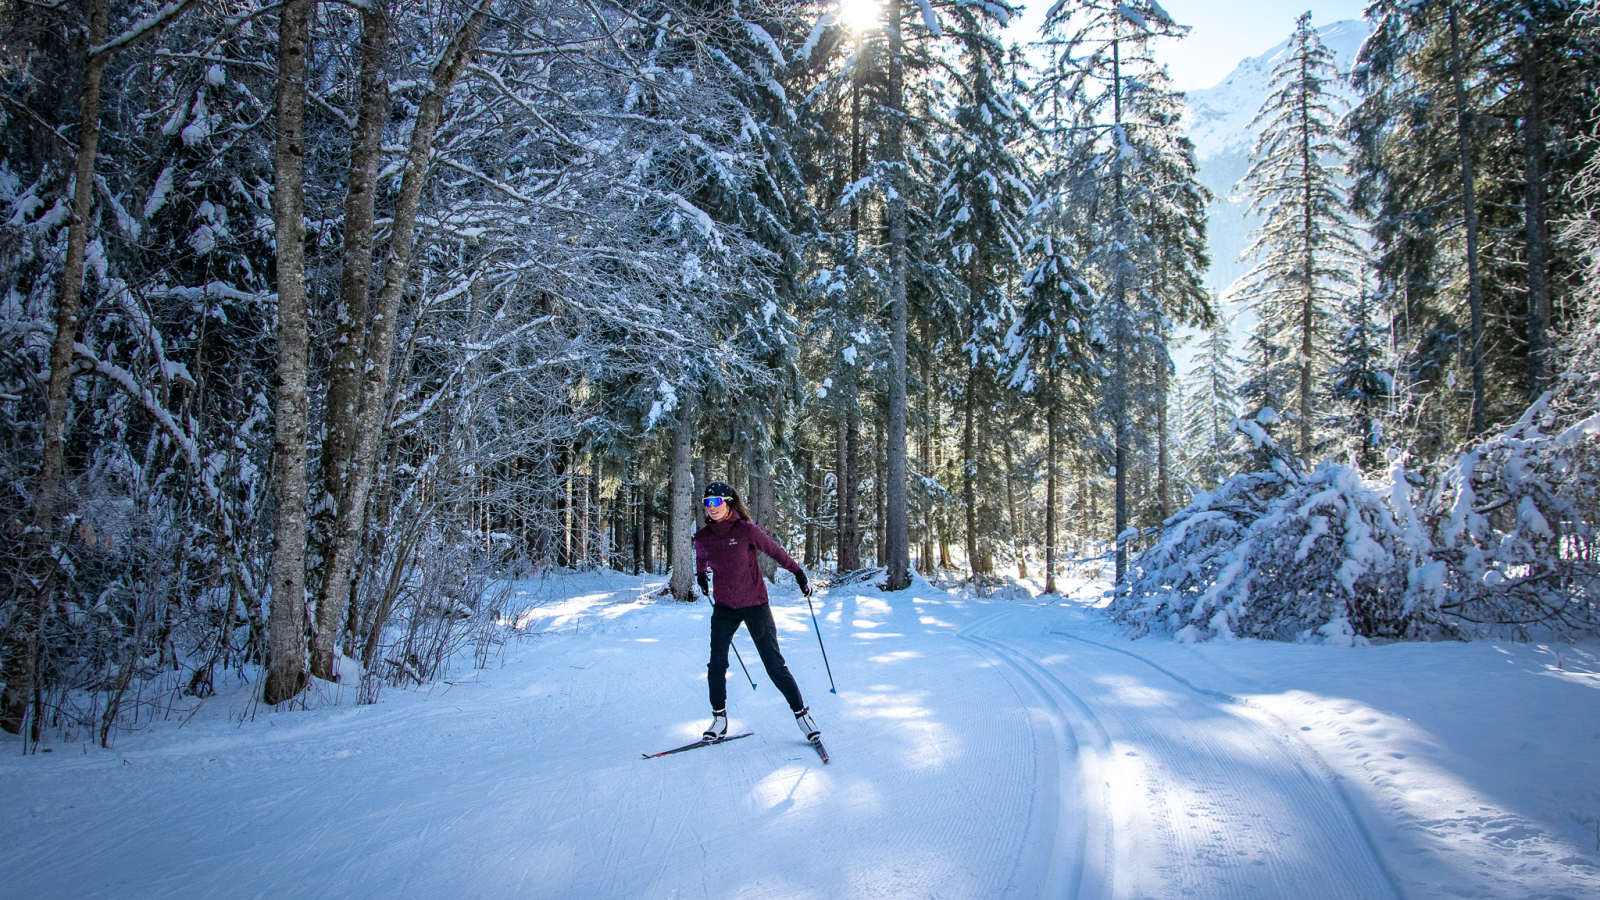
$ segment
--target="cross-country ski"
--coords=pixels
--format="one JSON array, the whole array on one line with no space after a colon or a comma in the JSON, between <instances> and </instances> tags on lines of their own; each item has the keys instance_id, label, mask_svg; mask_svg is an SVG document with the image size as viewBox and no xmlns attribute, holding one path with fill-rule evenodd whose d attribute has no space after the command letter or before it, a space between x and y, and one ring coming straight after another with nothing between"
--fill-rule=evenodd
<instances>
[{"instance_id":1,"label":"cross-country ski","mask_svg":"<svg viewBox=\"0 0 1600 900\"><path fill-rule=\"evenodd\" d=\"M741 734L730 735L709 740L703 739L686 745L655 753L644 753L643 757L647 759L657 758L678 753L728 742L751 736L752 732L739 733Z\"/></svg>"}]
</instances>

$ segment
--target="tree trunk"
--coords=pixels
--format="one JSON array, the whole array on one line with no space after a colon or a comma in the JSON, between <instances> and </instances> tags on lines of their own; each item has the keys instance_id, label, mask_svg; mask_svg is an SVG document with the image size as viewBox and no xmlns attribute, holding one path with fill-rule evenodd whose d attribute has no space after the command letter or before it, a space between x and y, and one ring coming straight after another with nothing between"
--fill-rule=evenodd
<instances>
[{"instance_id":1,"label":"tree trunk","mask_svg":"<svg viewBox=\"0 0 1600 900\"><path fill-rule=\"evenodd\" d=\"M1008 513L1011 531L1011 546L1018 568L1018 577L1025 580L1028 576L1025 555L1025 536L1019 522L1013 479L1014 471L1014 460L1010 434L1002 435L1005 467L1004 475Z\"/></svg>"},{"instance_id":2,"label":"tree trunk","mask_svg":"<svg viewBox=\"0 0 1600 900\"><path fill-rule=\"evenodd\" d=\"M1123 194L1122 154L1117 152L1112 165L1116 247L1112 291L1116 321L1114 329L1114 368L1112 392L1115 468L1115 578L1120 585L1126 572L1127 548L1122 536L1128 521L1127 487L1127 456L1131 430L1127 365L1129 311L1127 307L1127 281L1126 228L1128 215ZM1113 41L1113 79L1114 133L1120 134L1122 127L1121 113L1120 44Z\"/></svg>"},{"instance_id":3,"label":"tree trunk","mask_svg":"<svg viewBox=\"0 0 1600 900\"><path fill-rule=\"evenodd\" d=\"M1307 87L1310 78L1309 57L1302 56L1300 82L1301 173L1304 213L1303 230L1304 254L1302 278L1304 294L1302 299L1299 386L1299 415L1300 456L1305 469L1311 469L1313 450L1313 425L1312 382L1315 347L1314 339L1316 284L1314 246L1316 232L1313 205L1312 167L1315 161L1311 144L1310 114ZM1163 518L1169 515L1163 506Z\"/></svg>"},{"instance_id":4,"label":"tree trunk","mask_svg":"<svg viewBox=\"0 0 1600 900\"><path fill-rule=\"evenodd\" d=\"M1472 385L1471 434L1476 437L1486 429L1486 396L1484 354L1484 315L1479 267L1478 224L1475 194L1475 181L1471 133L1471 115L1468 111L1456 8L1453 2L1447 7L1451 44L1451 72L1456 106L1466 248L1470 323L1470 361Z\"/></svg>"},{"instance_id":5,"label":"tree trunk","mask_svg":"<svg viewBox=\"0 0 1600 900\"><path fill-rule=\"evenodd\" d=\"M663 549L664 573L670 573L673 565L673 549L676 545L676 523L675 502L678 491L678 482L676 457L669 455L668 474L665 498L668 504L666 512L666 531ZM676 431L673 435L675 441Z\"/></svg>"},{"instance_id":6,"label":"tree trunk","mask_svg":"<svg viewBox=\"0 0 1600 900\"><path fill-rule=\"evenodd\" d=\"M589 553L589 475L582 467L582 463L578 463L578 472L585 472L574 483L581 494L578 508L573 513L574 530L578 533L578 564L575 569L589 569L590 560Z\"/></svg>"},{"instance_id":7,"label":"tree trunk","mask_svg":"<svg viewBox=\"0 0 1600 900\"><path fill-rule=\"evenodd\" d=\"M1095 532L1095 519L1097 515L1097 505L1090 473L1090 463L1086 460L1082 463L1081 476L1081 490L1080 507L1082 511L1083 529L1082 533L1086 551L1093 548L1089 540Z\"/></svg>"},{"instance_id":8,"label":"tree trunk","mask_svg":"<svg viewBox=\"0 0 1600 900\"><path fill-rule=\"evenodd\" d=\"M642 523L642 564L645 572L655 574L654 555L654 530L655 511L654 500L655 492L652 484L644 484L642 492L642 510L641 515Z\"/></svg>"},{"instance_id":9,"label":"tree trunk","mask_svg":"<svg viewBox=\"0 0 1600 900\"><path fill-rule=\"evenodd\" d=\"M433 143L442 120L445 100L466 69L487 16L488 0L481 0L458 29L431 74L431 82L418 107L401 184L389 226L389 253L368 337L368 358L360 391L360 402L345 494L350 501L339 509L331 555L318 603L312 653L312 672L321 678L331 677L333 638L344 606L333 599L347 595L351 566L360 538L376 466L378 445L387 427L388 391L394 336L401 303L408 283L415 243L417 213L428 172Z\"/></svg>"},{"instance_id":10,"label":"tree trunk","mask_svg":"<svg viewBox=\"0 0 1600 900\"><path fill-rule=\"evenodd\" d=\"M881 417L874 422L874 444L873 461L874 483L874 536L875 564L880 567L884 565L887 528L887 506L886 493L887 471L887 452L885 431Z\"/></svg>"},{"instance_id":11,"label":"tree trunk","mask_svg":"<svg viewBox=\"0 0 1600 900\"><path fill-rule=\"evenodd\" d=\"M644 567L644 548L643 505L644 491L640 475L640 464L636 459L630 466L630 477L628 513L632 559L632 574L637 577L642 574Z\"/></svg>"},{"instance_id":12,"label":"tree trunk","mask_svg":"<svg viewBox=\"0 0 1600 900\"><path fill-rule=\"evenodd\" d=\"M803 505L805 518L803 564L809 569L814 568L818 562L818 553L816 519L818 512L818 488L816 484L817 472L815 452L804 448L801 452L805 461L803 492Z\"/></svg>"},{"instance_id":13,"label":"tree trunk","mask_svg":"<svg viewBox=\"0 0 1600 900\"><path fill-rule=\"evenodd\" d=\"M342 518L348 517L363 377L363 363L367 358L368 299L374 254L376 181L382 158L382 130L388 115L389 95L384 69L388 40L388 14L379 0L362 12L357 122L353 130L345 203L340 293L335 312L335 334L325 406L325 433L321 458L322 496L311 524L318 594L318 639L312 642L311 669L318 677L331 678L331 629L324 635L324 619L337 620L333 589L340 583L350 584L354 542L341 545L337 537ZM324 637L330 638L328 646L321 645Z\"/></svg>"},{"instance_id":14,"label":"tree trunk","mask_svg":"<svg viewBox=\"0 0 1600 900\"><path fill-rule=\"evenodd\" d=\"M1158 500L1163 521L1172 515L1171 502L1170 454L1168 396L1169 379L1168 360L1163 348L1160 359L1156 360L1157 378L1157 459L1158 469L1157 476ZM1162 347L1167 346L1163 338Z\"/></svg>"},{"instance_id":15,"label":"tree trunk","mask_svg":"<svg viewBox=\"0 0 1600 900\"><path fill-rule=\"evenodd\" d=\"M1059 400L1056 394L1056 376L1053 369L1049 377L1049 396L1046 414L1047 437L1046 472L1047 476L1045 520L1045 594L1058 594L1056 579L1057 514L1057 436Z\"/></svg>"},{"instance_id":16,"label":"tree trunk","mask_svg":"<svg viewBox=\"0 0 1600 900\"><path fill-rule=\"evenodd\" d=\"M856 406L852 390L839 414L839 426L836 441L836 570L842 574L860 568L856 507L855 459L856 453L854 433ZM846 378L849 388L853 389L853 378Z\"/></svg>"},{"instance_id":17,"label":"tree trunk","mask_svg":"<svg viewBox=\"0 0 1600 900\"><path fill-rule=\"evenodd\" d=\"M1529 302L1528 318L1529 368L1529 402L1537 400L1553 383L1553 359L1549 358L1548 341L1551 325L1551 304L1547 266L1547 228L1545 220L1543 158L1545 145L1537 35L1530 23L1523 59L1524 91L1524 155L1525 177L1524 212L1527 254Z\"/></svg>"},{"instance_id":18,"label":"tree trunk","mask_svg":"<svg viewBox=\"0 0 1600 900\"><path fill-rule=\"evenodd\" d=\"M679 601L693 601L695 597L695 554L693 543L696 514L696 498L691 495L694 485L693 459L691 452L691 418L687 409L680 409L682 420L674 434L673 457L673 477L670 515L672 523L670 556L671 576L669 585L672 596Z\"/></svg>"},{"instance_id":19,"label":"tree trunk","mask_svg":"<svg viewBox=\"0 0 1600 900\"><path fill-rule=\"evenodd\" d=\"M304 253L304 205L303 186L305 78L309 37L308 19L312 0L287 0L281 8L276 115L275 183L273 196L278 296L277 394L275 403L273 552L270 566L269 659L262 697L267 704L283 703L298 694L307 681L305 627L305 557L307 482L307 393L308 332Z\"/></svg>"},{"instance_id":20,"label":"tree trunk","mask_svg":"<svg viewBox=\"0 0 1600 900\"><path fill-rule=\"evenodd\" d=\"M888 203L891 282L890 289L890 356L887 461L885 561L887 567L886 590L897 591L910 587L906 439L907 417L907 216L904 185L899 185ZM898 173L904 160L903 135L904 80L903 41L900 25L902 7L899 0L890 0L885 20L888 30L889 68L888 102L890 115L885 155L892 172Z\"/></svg>"},{"instance_id":21,"label":"tree trunk","mask_svg":"<svg viewBox=\"0 0 1600 900\"><path fill-rule=\"evenodd\" d=\"M926 352L920 360L923 389L922 395L923 425L921 440L921 464L924 478L931 478L934 473L934 459L932 437L935 426L933 401L934 389ZM935 551L934 546L935 526L933 498L928 495L924 504L922 546L919 560L921 571L926 575L934 574ZM924 328L923 343L926 348L929 342Z\"/></svg>"},{"instance_id":22,"label":"tree trunk","mask_svg":"<svg viewBox=\"0 0 1600 900\"><path fill-rule=\"evenodd\" d=\"M773 480L764 463L755 463L750 466L748 481L752 515L757 525L777 540L775 532L775 500L772 489ZM764 577L770 582L775 580L777 562L764 554L758 554L757 560L758 566Z\"/></svg>"},{"instance_id":23,"label":"tree trunk","mask_svg":"<svg viewBox=\"0 0 1600 900\"><path fill-rule=\"evenodd\" d=\"M73 346L79 332L89 220L92 212L95 162L97 155L102 79L110 55L93 51L106 40L109 20L109 0L88 0L85 5L89 28L85 79L80 98L80 127L66 255L59 292L55 334L50 354L46 414L42 429L42 457L32 493L32 518L25 565L30 571L30 596L18 607L7 646L6 687L0 702L0 728L11 734L20 733L27 709L35 694L40 639L39 630L48 605L56 564L53 539L57 498L64 468L66 422L73 362Z\"/></svg>"},{"instance_id":24,"label":"tree trunk","mask_svg":"<svg viewBox=\"0 0 1600 900\"><path fill-rule=\"evenodd\" d=\"M575 568L573 556L573 473L576 468L575 450L570 446L563 446L559 455L560 465L558 473L560 487L557 494L557 502L560 506L559 525L561 532L558 548L558 565L563 568Z\"/></svg>"},{"instance_id":25,"label":"tree trunk","mask_svg":"<svg viewBox=\"0 0 1600 900\"><path fill-rule=\"evenodd\" d=\"M974 430L976 365L970 363L963 398L962 463L962 493L965 510L965 546L968 559L969 577L978 574L978 532L975 485Z\"/></svg>"}]
</instances>

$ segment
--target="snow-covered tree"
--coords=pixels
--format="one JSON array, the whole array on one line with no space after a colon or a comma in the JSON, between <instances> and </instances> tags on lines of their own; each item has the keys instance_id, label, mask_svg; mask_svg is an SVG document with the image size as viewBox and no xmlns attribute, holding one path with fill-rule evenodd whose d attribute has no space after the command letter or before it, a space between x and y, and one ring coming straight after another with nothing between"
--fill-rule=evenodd
<instances>
[{"instance_id":1,"label":"snow-covered tree","mask_svg":"<svg viewBox=\"0 0 1600 900\"><path fill-rule=\"evenodd\" d=\"M1239 414L1236 392L1238 361L1232 351L1228 324L1222 321L1205 335L1194 360L1194 366L1184 383L1181 430L1188 481L1200 490L1211 491L1238 471L1243 461L1238 451L1236 435L1231 426Z\"/></svg>"},{"instance_id":2,"label":"snow-covered tree","mask_svg":"<svg viewBox=\"0 0 1600 900\"><path fill-rule=\"evenodd\" d=\"M1014 148L1030 136L1031 124L1008 88L1006 50L991 29L997 23L996 11L959 6L953 10L951 36L960 50L950 78L956 91L953 132L941 155L947 173L934 217L940 240L950 246L950 267L966 290L958 317L962 352L966 360L962 405L962 485L968 565L974 575L993 571L990 536L997 530L999 481L979 474L995 471L979 458L996 421L995 373L1002 355L1005 332L1013 317L1009 293L1022 267L1027 213L1032 201L1024 165Z\"/></svg>"},{"instance_id":3,"label":"snow-covered tree","mask_svg":"<svg viewBox=\"0 0 1600 900\"><path fill-rule=\"evenodd\" d=\"M1501 420L1515 419L1532 397L1553 383L1551 334L1559 333L1576 274L1568 256L1550 251L1549 224L1575 215L1573 180L1589 153L1578 143L1594 126L1594 34L1582 27L1581 3L1553 0L1385 2L1368 10L1375 29L1359 58L1352 78L1364 97L1347 122L1353 146L1354 204L1371 221L1378 285L1398 352L1399 402L1393 436L1427 453L1437 453Z\"/></svg>"},{"instance_id":4,"label":"snow-covered tree","mask_svg":"<svg viewBox=\"0 0 1600 900\"><path fill-rule=\"evenodd\" d=\"M1204 210L1207 193L1196 179L1192 150L1179 125L1181 102L1150 50L1153 40L1185 32L1156 3L1091 2L1072 7L1060 3L1047 15L1044 27L1050 56L1042 79L1041 120L1047 130L1086 135L1068 164L1085 173L1064 182L1080 192L1070 201L1084 207L1092 231L1078 237L1097 294L1095 330L1104 335L1102 414L1110 426L1115 486L1114 512L1119 580L1126 571L1130 514L1130 476L1141 441L1137 427L1142 409L1156 411L1152 418L1164 423L1165 385L1171 365L1165 343L1172 321L1206 321L1211 312L1198 278L1204 267ZM1165 492L1164 444L1157 433L1157 494Z\"/></svg>"},{"instance_id":5,"label":"snow-covered tree","mask_svg":"<svg viewBox=\"0 0 1600 900\"><path fill-rule=\"evenodd\" d=\"M1338 319L1340 330L1330 349L1332 366L1328 374L1328 388L1333 407L1327 419L1334 430L1343 437L1347 456L1365 471L1374 471L1380 463L1384 436L1383 426L1394 392L1386 330L1376 317L1376 301L1371 294L1359 286L1344 302Z\"/></svg>"},{"instance_id":6,"label":"snow-covered tree","mask_svg":"<svg viewBox=\"0 0 1600 900\"><path fill-rule=\"evenodd\" d=\"M1258 260L1252 270L1230 289L1231 299L1247 303L1257 316L1256 341L1276 351L1253 363L1267 366L1253 372L1253 378L1292 383L1292 407L1277 411L1294 413L1298 421L1295 439L1284 448L1309 465L1318 449L1316 425L1336 312L1354 284L1350 272L1361 251L1360 236L1340 183L1344 153L1334 134L1339 115L1334 83L1339 77L1332 55L1322 43L1307 13L1299 18L1287 52L1271 77L1271 91L1255 121L1262 129L1243 183L1251 197L1251 211L1263 214L1265 220L1244 257ZM1280 366L1293 373L1278 374Z\"/></svg>"}]
</instances>

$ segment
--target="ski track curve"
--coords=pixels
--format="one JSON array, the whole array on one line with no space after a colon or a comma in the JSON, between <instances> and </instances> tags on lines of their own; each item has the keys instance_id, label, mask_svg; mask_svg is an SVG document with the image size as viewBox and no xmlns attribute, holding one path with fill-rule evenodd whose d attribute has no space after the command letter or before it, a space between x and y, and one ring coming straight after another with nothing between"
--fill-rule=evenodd
<instances>
[{"instance_id":1,"label":"ski track curve","mask_svg":"<svg viewBox=\"0 0 1600 900\"><path fill-rule=\"evenodd\" d=\"M962 636L1003 656L1010 668L1053 696L1093 747L1103 765L1101 782L1084 775L1085 790L1102 792L1104 799L1088 804L1088 814L1107 817L1087 832L1106 834L1109 848L1103 893L1077 893L1080 898L1287 898L1299 900L1371 900L1401 896L1357 815L1320 758L1267 714L1222 693L1202 689L1126 651L1045 627L1026 627L1026 611L1004 610L975 624Z\"/></svg>"}]
</instances>

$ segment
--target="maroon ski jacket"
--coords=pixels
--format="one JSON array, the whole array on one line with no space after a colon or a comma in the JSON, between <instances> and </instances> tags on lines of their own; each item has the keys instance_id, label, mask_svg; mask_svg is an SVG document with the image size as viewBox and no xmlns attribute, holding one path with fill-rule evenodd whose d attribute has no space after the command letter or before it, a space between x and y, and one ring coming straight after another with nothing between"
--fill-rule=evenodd
<instances>
[{"instance_id":1,"label":"maroon ski jacket","mask_svg":"<svg viewBox=\"0 0 1600 900\"><path fill-rule=\"evenodd\" d=\"M758 526L735 515L721 522L710 522L694 534L698 573L712 572L714 576L713 594L715 602L733 608L745 608L765 604L769 602L764 579L757 562L757 551L764 553L790 572L798 574L803 569Z\"/></svg>"}]
</instances>

